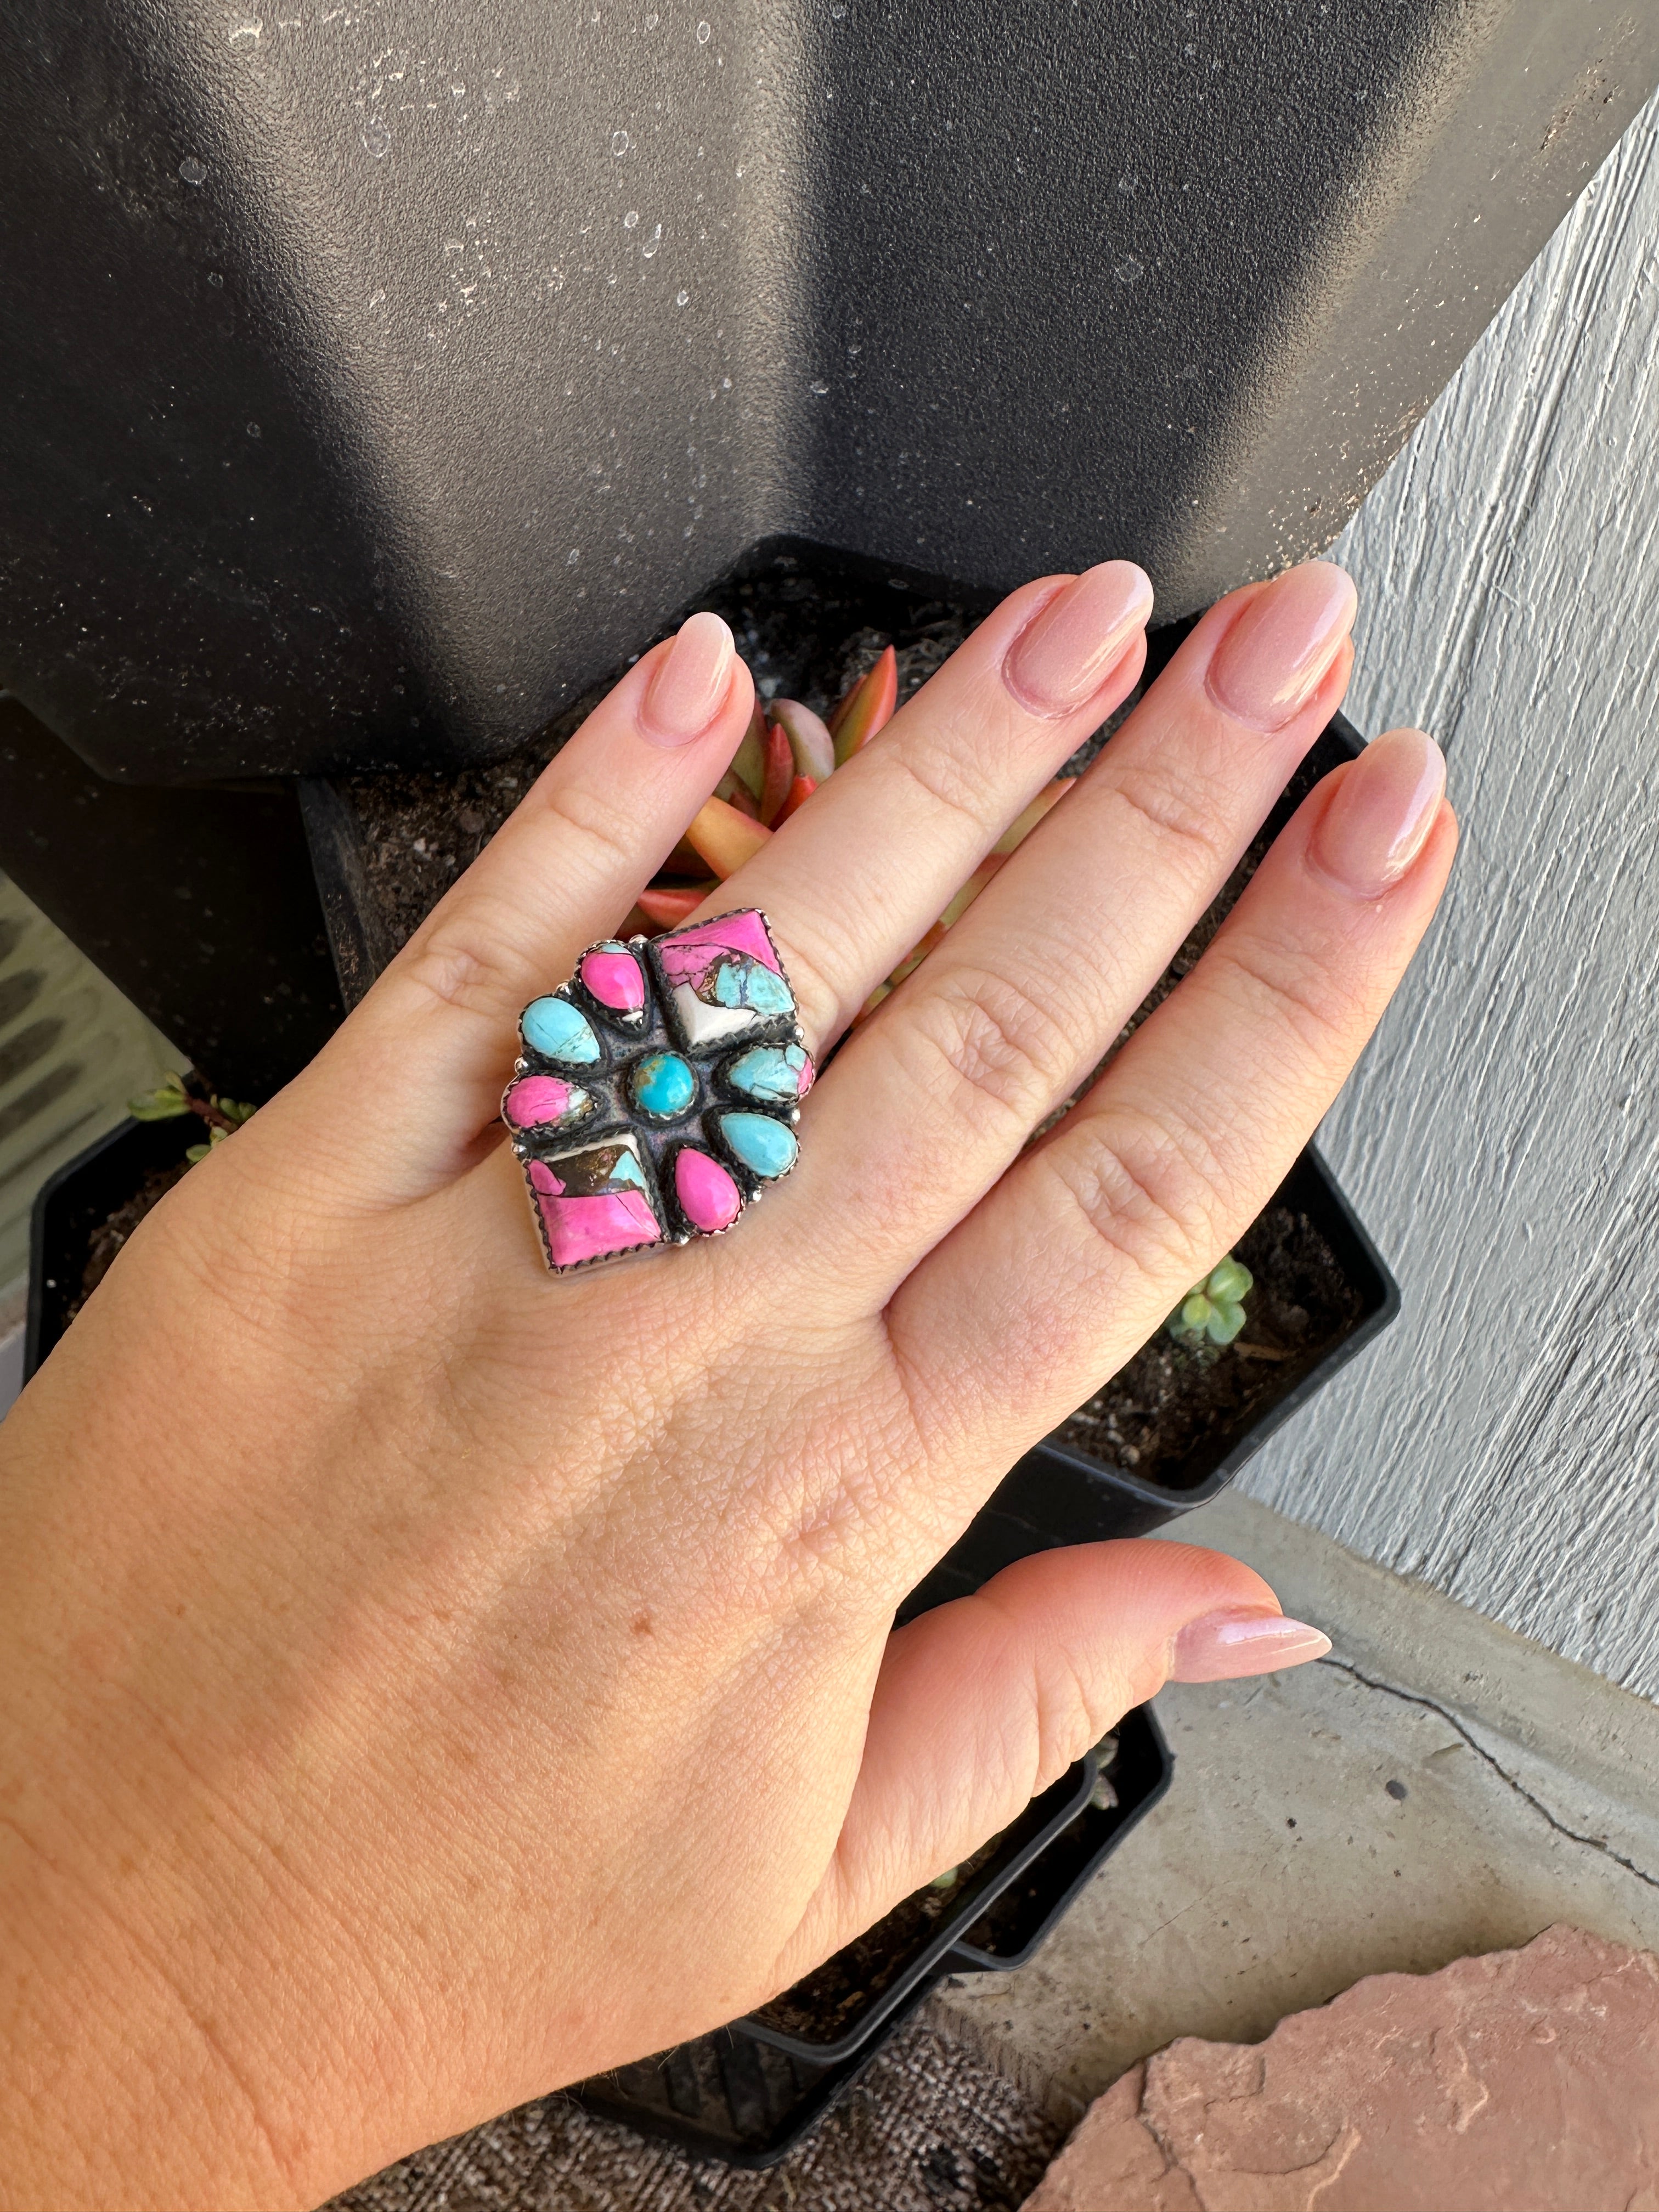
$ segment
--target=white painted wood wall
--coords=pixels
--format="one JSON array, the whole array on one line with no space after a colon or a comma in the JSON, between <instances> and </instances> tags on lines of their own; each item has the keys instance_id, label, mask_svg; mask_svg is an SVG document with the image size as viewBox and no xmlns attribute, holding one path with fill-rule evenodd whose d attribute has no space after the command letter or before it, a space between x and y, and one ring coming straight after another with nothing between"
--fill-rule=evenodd
<instances>
[{"instance_id":1,"label":"white painted wood wall","mask_svg":"<svg viewBox=\"0 0 1659 2212\"><path fill-rule=\"evenodd\" d=\"M1465 841L1447 908L1370 1052L1328 1121L1321 1142L1404 1285L1405 1314L1391 1332L1253 1465L1243 1486L1257 1497L1652 1698L1659 1694L1659 100L1642 115L1335 549L1361 586L1358 665L1349 712L1366 734L1417 720L1444 743Z\"/></svg>"}]
</instances>

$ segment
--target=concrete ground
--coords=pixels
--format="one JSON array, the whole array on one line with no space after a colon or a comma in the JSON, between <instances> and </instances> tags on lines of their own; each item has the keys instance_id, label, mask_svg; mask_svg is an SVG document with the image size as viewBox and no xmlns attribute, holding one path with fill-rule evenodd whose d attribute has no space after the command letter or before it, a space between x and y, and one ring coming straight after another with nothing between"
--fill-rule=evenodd
<instances>
[{"instance_id":1,"label":"concrete ground","mask_svg":"<svg viewBox=\"0 0 1659 2212\"><path fill-rule=\"evenodd\" d=\"M1659 1950L1659 1709L1422 1587L1402 1581L1259 1504L1232 1496L1196 1516L1186 1535L1249 1560L1270 1579L1286 1610L1326 1628L1336 1649L1319 1664L1243 1683L1171 1687L1158 1704L1178 1761L1172 1792L1109 1863L1036 1961L1018 1975L963 1978L941 1999L956 2029L1063 2114L1074 2112L1136 2061L1181 2035L1255 2041L1285 2014L1319 2003L1376 1971L1429 1972L1465 1954L1521 1945L1553 1922L1571 1922L1606 1937Z\"/></svg>"}]
</instances>

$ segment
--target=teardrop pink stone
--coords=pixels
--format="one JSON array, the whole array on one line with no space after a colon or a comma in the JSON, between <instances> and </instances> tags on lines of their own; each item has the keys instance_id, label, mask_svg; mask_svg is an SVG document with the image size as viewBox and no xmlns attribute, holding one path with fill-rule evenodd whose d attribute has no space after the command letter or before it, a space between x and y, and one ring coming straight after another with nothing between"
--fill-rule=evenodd
<instances>
[{"instance_id":1,"label":"teardrop pink stone","mask_svg":"<svg viewBox=\"0 0 1659 2212\"><path fill-rule=\"evenodd\" d=\"M645 1001L644 981L636 958L628 951L591 951L584 957L580 969L581 983L598 1002L618 1012L629 1013L642 1010Z\"/></svg>"},{"instance_id":2,"label":"teardrop pink stone","mask_svg":"<svg viewBox=\"0 0 1659 2212\"><path fill-rule=\"evenodd\" d=\"M574 1093L573 1086L559 1078L538 1075L522 1078L510 1087L502 1109L507 1119L515 1127L525 1128L560 1121L570 1107Z\"/></svg>"},{"instance_id":3,"label":"teardrop pink stone","mask_svg":"<svg viewBox=\"0 0 1659 2212\"><path fill-rule=\"evenodd\" d=\"M742 1209L742 1197L732 1176L721 1164L706 1153L687 1146L678 1154L675 1167L676 1192L683 1212L697 1230L711 1235L731 1225Z\"/></svg>"}]
</instances>

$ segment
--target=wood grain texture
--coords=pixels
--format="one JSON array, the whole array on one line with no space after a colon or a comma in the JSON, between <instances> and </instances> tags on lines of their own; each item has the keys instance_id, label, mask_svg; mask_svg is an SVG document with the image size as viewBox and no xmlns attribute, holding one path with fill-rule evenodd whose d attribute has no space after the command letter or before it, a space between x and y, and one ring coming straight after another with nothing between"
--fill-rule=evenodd
<instances>
[{"instance_id":1,"label":"wood grain texture","mask_svg":"<svg viewBox=\"0 0 1659 2212\"><path fill-rule=\"evenodd\" d=\"M1466 839L1446 908L1373 1047L1326 1124L1322 1144L1403 1284L1401 1321L1252 1465L1243 1486L1256 1497L1650 1697L1659 1697L1659 100L1646 109L1334 550L1359 581L1363 609L1351 716L1368 733L1415 720L1442 737Z\"/></svg>"}]
</instances>

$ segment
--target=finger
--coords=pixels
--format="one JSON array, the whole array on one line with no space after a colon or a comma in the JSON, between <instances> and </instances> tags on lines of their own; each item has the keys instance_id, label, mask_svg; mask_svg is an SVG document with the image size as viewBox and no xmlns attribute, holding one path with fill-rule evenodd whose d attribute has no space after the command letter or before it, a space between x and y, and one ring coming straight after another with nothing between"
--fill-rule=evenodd
<instances>
[{"instance_id":1,"label":"finger","mask_svg":"<svg viewBox=\"0 0 1659 2212\"><path fill-rule=\"evenodd\" d=\"M1054 809L925 963L848 1044L814 1103L811 1140L785 1212L805 1219L820 1266L837 1253L882 1302L922 1254L980 1200L1041 1121L1093 1068L1213 899L1341 696L1356 597L1348 577L1327 563L1313 563L1224 603L1204 619L1064 805ZM835 1204L813 1205L818 1182L834 1180Z\"/></svg>"},{"instance_id":2,"label":"finger","mask_svg":"<svg viewBox=\"0 0 1659 2212\"><path fill-rule=\"evenodd\" d=\"M481 1130L494 1127L517 1017L528 1000L568 975L583 948L617 927L643 884L665 859L734 755L752 710L753 685L723 620L706 611L691 617L675 638L647 654L568 741L495 837L416 932L328 1048L319 1068L372 1101L368 1144L355 1155L375 1180L413 1193L466 1165Z\"/></svg>"},{"instance_id":3,"label":"finger","mask_svg":"<svg viewBox=\"0 0 1659 2212\"><path fill-rule=\"evenodd\" d=\"M1382 738L1318 786L1280 836L1195 969L1136 1031L1091 1092L908 1279L890 1309L890 1326L923 1419L938 1439L967 1430L1003 1465L1084 1400L1139 1346L1261 1211L1328 1108L1367 1041L1431 918L1449 875L1457 839L1438 749L1421 733L1402 730ZM962 1510L945 1482L937 1504L944 1516Z\"/></svg>"},{"instance_id":4,"label":"finger","mask_svg":"<svg viewBox=\"0 0 1659 2212\"><path fill-rule=\"evenodd\" d=\"M1170 1679L1220 1679L1300 1662L1330 1649L1322 1632L1283 1618L1271 1589L1242 1562L1182 1544L1118 1541L1039 1553L1004 1570L976 1594L929 1612L890 1637L872 1702L861 1766L833 1868L799 1940L809 1960L834 1949L920 1886L959 1863L1020 1814L1133 1705L1147 1701Z\"/></svg>"},{"instance_id":5,"label":"finger","mask_svg":"<svg viewBox=\"0 0 1659 2212\"><path fill-rule=\"evenodd\" d=\"M1048 578L1024 587L1000 605L876 739L836 772L708 901L698 917L750 905L764 911L782 951L806 1032L820 1052L934 921L1006 828L1139 681L1152 588L1143 572L1129 562L1108 562L1074 579Z\"/></svg>"}]
</instances>

